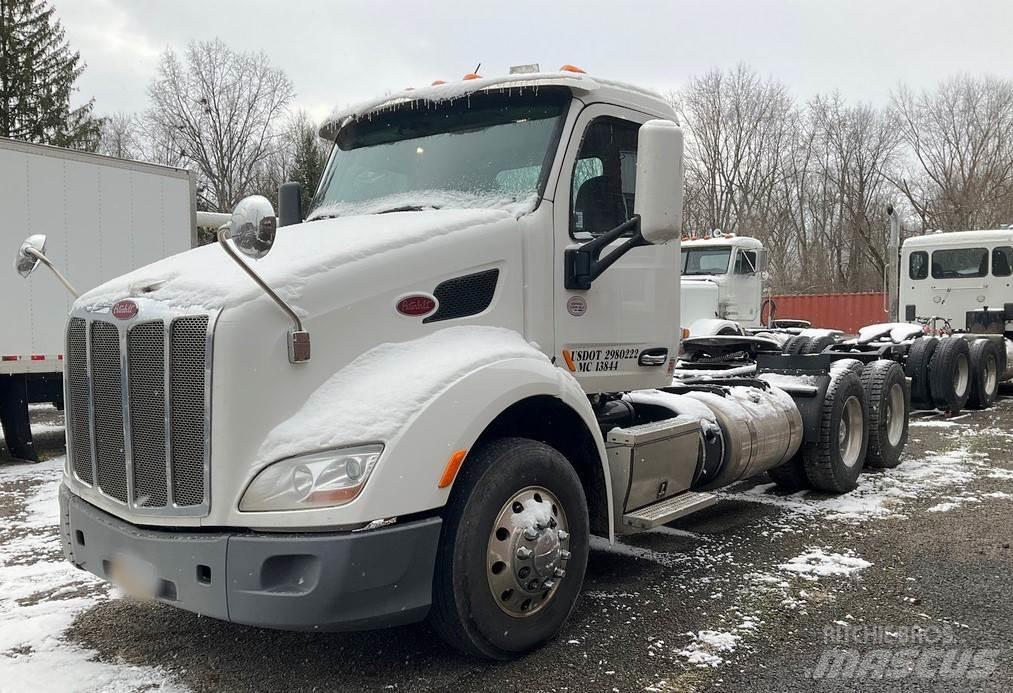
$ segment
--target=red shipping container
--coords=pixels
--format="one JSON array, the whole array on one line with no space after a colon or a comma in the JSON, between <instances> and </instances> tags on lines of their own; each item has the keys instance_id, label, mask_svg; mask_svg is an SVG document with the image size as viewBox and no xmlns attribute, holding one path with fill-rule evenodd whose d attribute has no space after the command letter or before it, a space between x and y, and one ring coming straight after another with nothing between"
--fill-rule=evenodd
<instances>
[{"instance_id":1,"label":"red shipping container","mask_svg":"<svg viewBox=\"0 0 1013 693\"><path fill-rule=\"evenodd\" d=\"M813 327L837 329L853 335L863 326L879 323L887 322L886 295L882 292L859 293L788 295L776 295L768 297L775 303L774 319L800 319L810 321ZM766 307L763 318L767 317Z\"/></svg>"}]
</instances>

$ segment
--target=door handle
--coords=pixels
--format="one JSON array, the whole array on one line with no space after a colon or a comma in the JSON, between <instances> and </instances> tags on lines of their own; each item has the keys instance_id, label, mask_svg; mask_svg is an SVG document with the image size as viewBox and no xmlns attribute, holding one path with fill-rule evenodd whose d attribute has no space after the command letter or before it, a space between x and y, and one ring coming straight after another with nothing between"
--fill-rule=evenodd
<instances>
[{"instance_id":1,"label":"door handle","mask_svg":"<svg viewBox=\"0 0 1013 693\"><path fill-rule=\"evenodd\" d=\"M639 356L638 365L643 366L655 366L664 365L668 359L668 348L653 348L642 351Z\"/></svg>"}]
</instances>

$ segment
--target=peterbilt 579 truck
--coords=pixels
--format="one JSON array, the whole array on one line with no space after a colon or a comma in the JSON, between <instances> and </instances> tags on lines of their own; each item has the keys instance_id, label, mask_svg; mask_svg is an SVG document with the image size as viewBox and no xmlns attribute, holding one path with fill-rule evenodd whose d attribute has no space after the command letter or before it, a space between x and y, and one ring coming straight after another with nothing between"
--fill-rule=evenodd
<instances>
[{"instance_id":1,"label":"peterbilt 579 truck","mask_svg":"<svg viewBox=\"0 0 1013 693\"><path fill-rule=\"evenodd\" d=\"M335 143L310 210L299 209L297 189L283 185L277 218L265 198L246 198L218 233L220 240L110 281L76 300L67 325L68 457L60 496L64 551L72 564L163 602L229 621L285 629L363 629L430 619L443 638L465 652L488 658L514 657L551 638L562 628L580 593L592 534L609 538L646 530L716 503L714 489L786 464L829 492L851 490L866 461L870 399L857 375L817 356L787 369L779 353L762 361L759 376L699 386L671 385L678 344L683 139L669 103L654 94L567 68L559 72L471 79L393 94L333 116L320 131ZM21 257L26 265L40 252L29 245Z\"/></svg>"}]
</instances>

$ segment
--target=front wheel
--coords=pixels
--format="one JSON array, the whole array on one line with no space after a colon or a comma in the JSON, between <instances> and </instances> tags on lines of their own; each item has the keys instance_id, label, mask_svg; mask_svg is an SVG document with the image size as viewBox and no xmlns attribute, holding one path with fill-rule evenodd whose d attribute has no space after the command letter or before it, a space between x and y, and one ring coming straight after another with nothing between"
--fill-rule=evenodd
<instances>
[{"instance_id":1,"label":"front wheel","mask_svg":"<svg viewBox=\"0 0 1013 693\"><path fill-rule=\"evenodd\" d=\"M468 654L502 661L519 655L554 637L570 615L580 591L588 558L589 526L587 505L579 478L565 457L549 445L524 438L505 438L485 444L466 458L447 505L436 563L431 623L447 643Z\"/></svg>"}]
</instances>

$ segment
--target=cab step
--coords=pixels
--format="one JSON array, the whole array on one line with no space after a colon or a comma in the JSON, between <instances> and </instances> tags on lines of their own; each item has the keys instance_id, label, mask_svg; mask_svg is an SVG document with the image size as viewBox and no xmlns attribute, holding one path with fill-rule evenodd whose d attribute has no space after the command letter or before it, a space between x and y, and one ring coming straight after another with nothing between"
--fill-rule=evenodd
<instances>
[{"instance_id":1,"label":"cab step","mask_svg":"<svg viewBox=\"0 0 1013 693\"><path fill-rule=\"evenodd\" d=\"M647 530L672 521L715 504L718 500L718 496L712 493L687 491L683 493L623 515L623 522L625 526L638 530Z\"/></svg>"}]
</instances>

